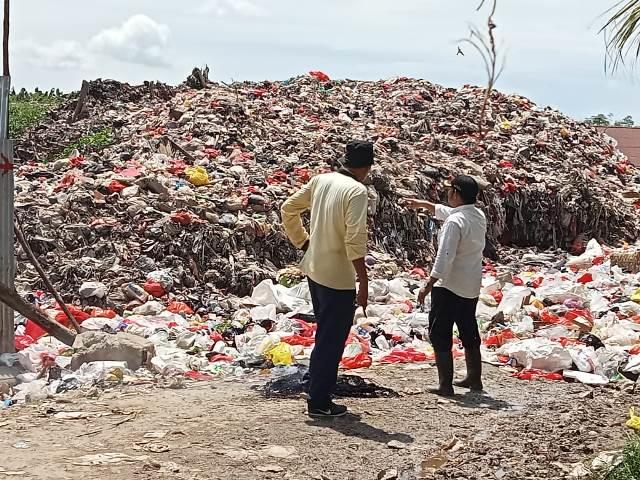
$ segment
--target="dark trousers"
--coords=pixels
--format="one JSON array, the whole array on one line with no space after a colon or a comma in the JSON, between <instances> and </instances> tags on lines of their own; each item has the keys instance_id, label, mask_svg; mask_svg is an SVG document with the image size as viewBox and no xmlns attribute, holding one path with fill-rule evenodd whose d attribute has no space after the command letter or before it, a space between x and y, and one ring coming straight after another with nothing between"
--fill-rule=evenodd
<instances>
[{"instance_id":1,"label":"dark trousers","mask_svg":"<svg viewBox=\"0 0 640 480\"><path fill-rule=\"evenodd\" d=\"M457 325L461 342L465 349L480 348L481 340L476 319L476 310L478 298L470 299L461 297L446 289L437 287L432 290L431 297L432 303L429 318L429 336L435 352L446 352L451 351L453 342L453 325Z\"/></svg>"},{"instance_id":2,"label":"dark trousers","mask_svg":"<svg viewBox=\"0 0 640 480\"><path fill-rule=\"evenodd\" d=\"M309 287L317 325L314 348L311 355L309 371L306 377L309 397L309 405L313 408L325 408L331 401L331 396L336 385L338 369L352 324L356 308L355 304L356 294L355 290L337 290L326 287L308 279Z\"/></svg>"}]
</instances>

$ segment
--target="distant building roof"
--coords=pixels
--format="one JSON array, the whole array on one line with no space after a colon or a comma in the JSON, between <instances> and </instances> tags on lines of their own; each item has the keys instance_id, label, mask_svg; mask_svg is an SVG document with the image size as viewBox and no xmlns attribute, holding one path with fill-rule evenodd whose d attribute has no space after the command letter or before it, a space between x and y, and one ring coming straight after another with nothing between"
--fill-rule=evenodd
<instances>
[{"instance_id":1,"label":"distant building roof","mask_svg":"<svg viewBox=\"0 0 640 480\"><path fill-rule=\"evenodd\" d=\"M637 166L640 166L640 127L600 126L596 128L602 133L605 133L609 136L615 139L618 143L617 147L626 155L631 163Z\"/></svg>"}]
</instances>

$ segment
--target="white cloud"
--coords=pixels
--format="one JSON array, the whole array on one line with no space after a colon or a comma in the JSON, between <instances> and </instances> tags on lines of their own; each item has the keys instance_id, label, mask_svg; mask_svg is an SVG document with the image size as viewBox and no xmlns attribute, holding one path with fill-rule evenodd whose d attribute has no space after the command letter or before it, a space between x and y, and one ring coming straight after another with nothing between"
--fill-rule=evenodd
<instances>
[{"instance_id":1,"label":"white cloud","mask_svg":"<svg viewBox=\"0 0 640 480\"><path fill-rule=\"evenodd\" d=\"M252 17L259 16L263 16L267 13L266 9L250 0L203 0L202 4L197 12L204 15L213 14L220 16L230 15L235 14L235 15Z\"/></svg>"},{"instance_id":2,"label":"white cloud","mask_svg":"<svg viewBox=\"0 0 640 480\"><path fill-rule=\"evenodd\" d=\"M73 41L57 41L48 45L44 45L28 40L18 44L16 49L20 57L33 66L41 67L60 70L69 70L81 68L87 65L88 61L87 55L80 43Z\"/></svg>"},{"instance_id":3,"label":"white cloud","mask_svg":"<svg viewBox=\"0 0 640 480\"><path fill-rule=\"evenodd\" d=\"M128 19L121 26L103 30L92 38L89 43L89 48L93 51L125 62L159 67L169 65L168 56L166 52L170 35L170 30L168 26L156 22L152 19L145 15L135 15Z\"/></svg>"}]
</instances>

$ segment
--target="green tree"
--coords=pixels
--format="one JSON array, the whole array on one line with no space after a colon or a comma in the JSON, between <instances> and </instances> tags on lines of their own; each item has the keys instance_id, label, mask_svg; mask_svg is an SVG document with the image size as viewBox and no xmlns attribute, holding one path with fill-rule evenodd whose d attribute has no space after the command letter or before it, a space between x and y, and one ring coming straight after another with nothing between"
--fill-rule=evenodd
<instances>
[{"instance_id":1,"label":"green tree","mask_svg":"<svg viewBox=\"0 0 640 480\"><path fill-rule=\"evenodd\" d=\"M596 115L589 117L585 120L585 124L586 123L598 126L611 126L611 120L613 116L612 114L606 115L601 113Z\"/></svg>"},{"instance_id":2,"label":"green tree","mask_svg":"<svg viewBox=\"0 0 640 480\"><path fill-rule=\"evenodd\" d=\"M633 119L631 115L627 115L621 120L616 121L614 124L616 126L632 127L635 124Z\"/></svg>"}]
</instances>

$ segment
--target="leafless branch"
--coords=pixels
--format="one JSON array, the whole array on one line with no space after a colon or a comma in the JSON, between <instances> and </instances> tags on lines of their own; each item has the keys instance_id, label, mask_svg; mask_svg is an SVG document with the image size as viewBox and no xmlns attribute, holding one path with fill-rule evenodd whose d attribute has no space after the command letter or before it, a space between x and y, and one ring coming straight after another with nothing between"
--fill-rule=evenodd
<instances>
[{"instance_id":1,"label":"leafless branch","mask_svg":"<svg viewBox=\"0 0 640 480\"><path fill-rule=\"evenodd\" d=\"M475 27L471 27L470 37L460 41L472 46L478 53L482 59L484 64L487 76L487 85L478 121L479 140L483 140L486 134L485 128L486 114L494 87L497 81L504 69L504 62L499 62L494 31L496 27L493 19L497 8L497 0L491 0L491 9L487 21L487 32L485 36ZM478 10L482 8L487 0L481 0Z\"/></svg>"}]
</instances>

